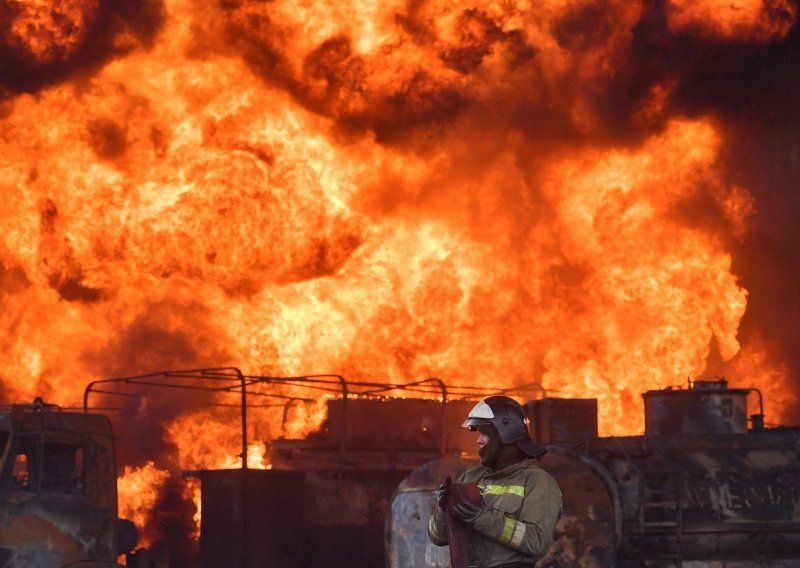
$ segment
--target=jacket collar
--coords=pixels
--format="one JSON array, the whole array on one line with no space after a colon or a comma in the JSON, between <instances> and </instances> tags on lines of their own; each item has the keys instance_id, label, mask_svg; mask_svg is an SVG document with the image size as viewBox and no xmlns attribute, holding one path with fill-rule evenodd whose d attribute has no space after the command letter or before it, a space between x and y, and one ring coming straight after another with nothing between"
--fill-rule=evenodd
<instances>
[{"instance_id":1,"label":"jacket collar","mask_svg":"<svg viewBox=\"0 0 800 568\"><path fill-rule=\"evenodd\" d=\"M500 470L494 470L484 466L484 477L492 477L510 475L517 473L528 467L530 460L524 459Z\"/></svg>"}]
</instances>

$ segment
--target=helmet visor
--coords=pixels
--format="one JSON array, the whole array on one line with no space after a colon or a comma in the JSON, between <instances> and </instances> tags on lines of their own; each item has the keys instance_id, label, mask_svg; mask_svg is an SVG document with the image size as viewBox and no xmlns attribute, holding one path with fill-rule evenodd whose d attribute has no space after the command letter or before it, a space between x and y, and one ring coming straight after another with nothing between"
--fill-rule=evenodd
<instances>
[{"instance_id":1,"label":"helmet visor","mask_svg":"<svg viewBox=\"0 0 800 568\"><path fill-rule=\"evenodd\" d=\"M471 431L476 431L479 426L484 425L491 425L492 423L491 421L486 419L480 418L473 418L469 417L462 423L462 427L468 428Z\"/></svg>"},{"instance_id":2,"label":"helmet visor","mask_svg":"<svg viewBox=\"0 0 800 568\"><path fill-rule=\"evenodd\" d=\"M462 425L462 427L476 427L481 425L490 424L495 416L491 407L483 401L476 404L469 413L467 418Z\"/></svg>"}]
</instances>

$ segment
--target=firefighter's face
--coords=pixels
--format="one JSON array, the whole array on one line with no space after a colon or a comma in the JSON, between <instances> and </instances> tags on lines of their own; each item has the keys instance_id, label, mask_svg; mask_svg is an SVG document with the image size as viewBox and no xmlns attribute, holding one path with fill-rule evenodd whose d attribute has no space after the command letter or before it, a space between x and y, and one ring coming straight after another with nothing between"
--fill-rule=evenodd
<instances>
[{"instance_id":1,"label":"firefighter's face","mask_svg":"<svg viewBox=\"0 0 800 568\"><path fill-rule=\"evenodd\" d=\"M494 426L490 425L482 425L477 427L477 431L478 435L477 442L479 446L479 456L481 464L487 467L493 468L496 462L501 444L499 436Z\"/></svg>"}]
</instances>

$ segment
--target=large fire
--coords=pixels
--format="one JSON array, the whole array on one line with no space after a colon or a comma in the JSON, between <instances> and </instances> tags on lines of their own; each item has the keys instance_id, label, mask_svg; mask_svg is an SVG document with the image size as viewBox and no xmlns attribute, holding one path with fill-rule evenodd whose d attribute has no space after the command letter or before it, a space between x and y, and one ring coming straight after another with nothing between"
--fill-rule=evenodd
<instances>
[{"instance_id":1,"label":"large fire","mask_svg":"<svg viewBox=\"0 0 800 568\"><path fill-rule=\"evenodd\" d=\"M737 143L723 113L685 103L692 92L680 73L698 78L697 67L669 59L687 54L677 44L770 48L796 36L797 5L789 0L722 0L649 2L578 0L444 2L175 0L110 3L75 0L6 0L0 3L0 232L0 323L3 335L0 373L7 402L43 396L50 402L77 407L88 380L171 369L234 365L256 374L289 375L327 372L400 384L436 375L449 384L507 387L538 382L552 396L597 397L602 435L639 434L643 428L641 392L680 384L704 374L725 374L733 385L763 390L772 422L797 419L791 359L755 316L746 337L740 332L753 288L734 268L752 261L743 253L760 207L751 187L739 183L729 148ZM157 468L134 450L119 491L130 504L141 479L159 480L164 470L240 467L238 421L175 396L146 416L160 418L144 430L144 442L167 448ZM249 467L268 467L264 450L275 435L303 436L322 420L322 404L308 401L294 405L288 422L269 408L253 411Z\"/></svg>"}]
</instances>

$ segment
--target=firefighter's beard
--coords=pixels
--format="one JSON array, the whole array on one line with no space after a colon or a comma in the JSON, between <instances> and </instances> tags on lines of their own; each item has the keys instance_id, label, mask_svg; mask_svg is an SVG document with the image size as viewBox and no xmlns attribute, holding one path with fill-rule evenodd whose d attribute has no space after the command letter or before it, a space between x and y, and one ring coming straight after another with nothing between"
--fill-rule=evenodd
<instances>
[{"instance_id":1,"label":"firefighter's beard","mask_svg":"<svg viewBox=\"0 0 800 568\"><path fill-rule=\"evenodd\" d=\"M495 469L497 464L498 458L500 454L501 444L499 436L494 430L493 428L486 428L485 430L481 429L481 430L488 438L488 442L479 448L479 458L482 465L491 469Z\"/></svg>"},{"instance_id":2,"label":"firefighter's beard","mask_svg":"<svg viewBox=\"0 0 800 568\"><path fill-rule=\"evenodd\" d=\"M481 464L486 467L493 470L501 470L522 460L527 458L526 454L514 444L505 444L501 442L499 435L496 431L493 426L483 426L478 429L487 436L488 440L483 446L479 448L479 456Z\"/></svg>"}]
</instances>

